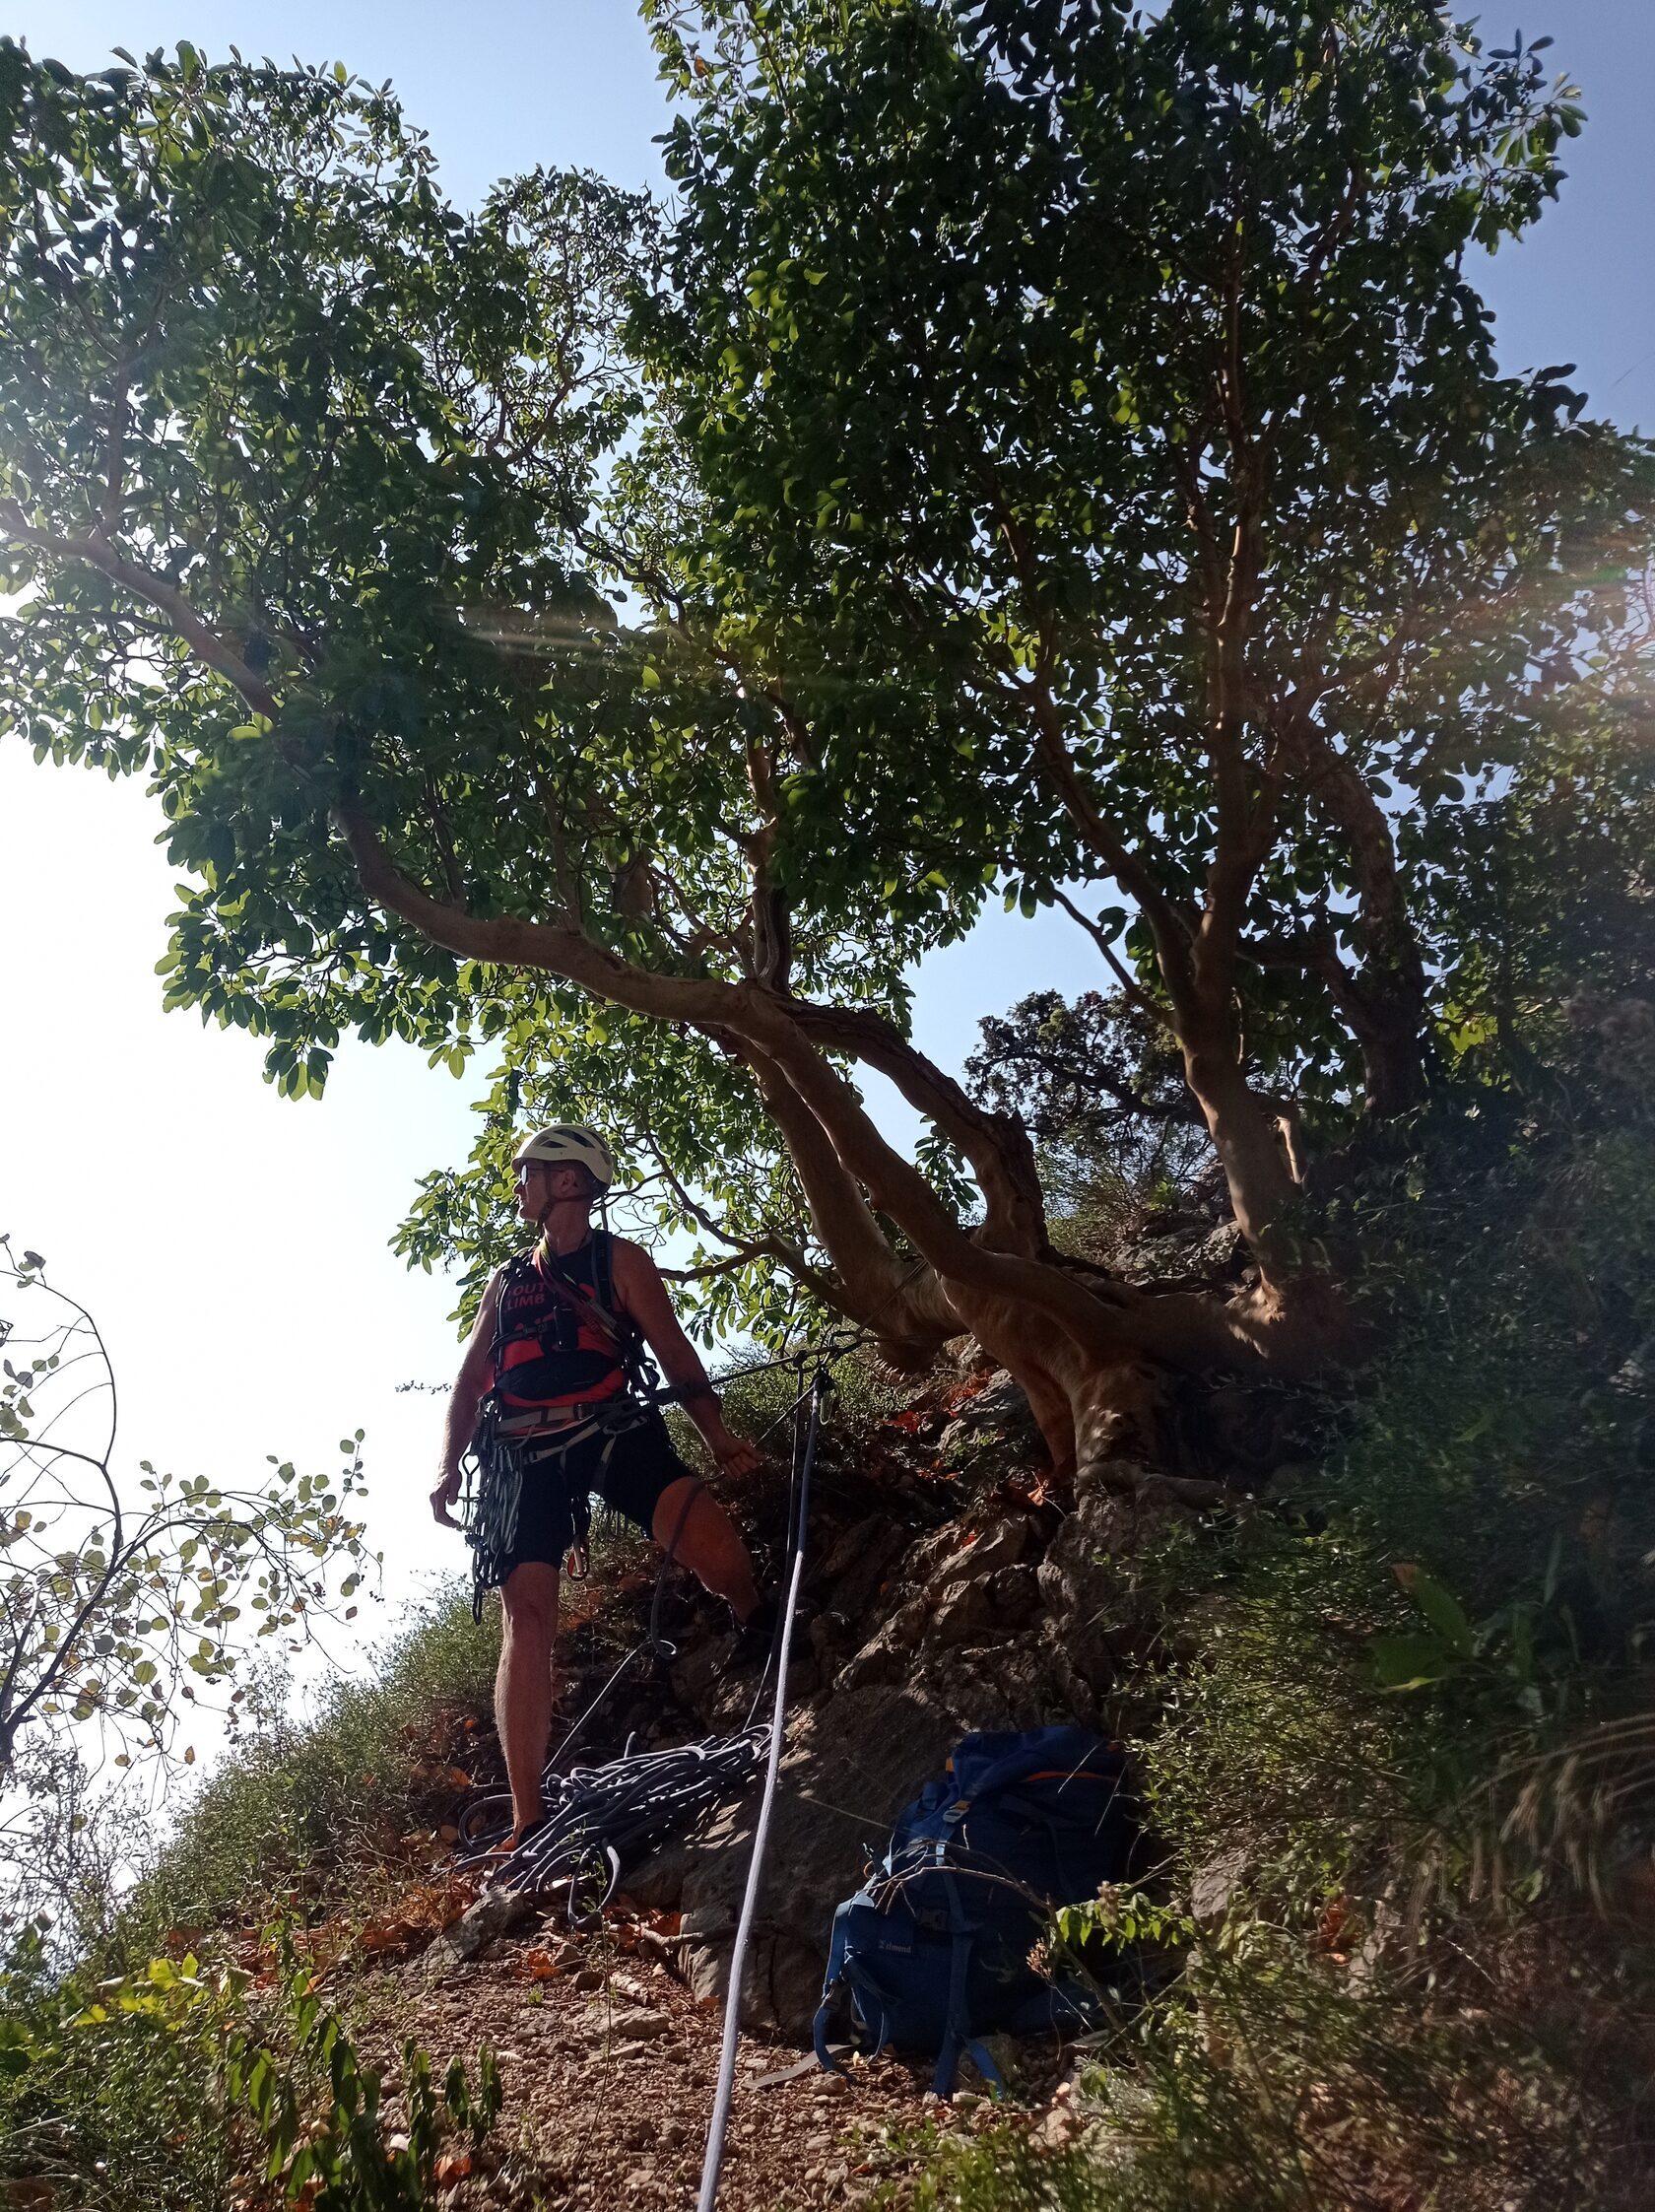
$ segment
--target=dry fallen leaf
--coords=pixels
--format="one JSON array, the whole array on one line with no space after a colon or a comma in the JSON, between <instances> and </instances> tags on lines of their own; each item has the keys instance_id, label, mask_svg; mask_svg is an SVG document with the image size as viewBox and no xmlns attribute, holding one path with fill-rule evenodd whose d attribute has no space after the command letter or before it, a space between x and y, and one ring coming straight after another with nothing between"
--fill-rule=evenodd
<instances>
[{"instance_id":1,"label":"dry fallen leaf","mask_svg":"<svg viewBox=\"0 0 1655 2212\"><path fill-rule=\"evenodd\" d=\"M359 1948L364 1953L371 1955L402 1947L412 1940L422 1931L406 1919L383 1918L368 1921L363 1928L359 1937Z\"/></svg>"}]
</instances>

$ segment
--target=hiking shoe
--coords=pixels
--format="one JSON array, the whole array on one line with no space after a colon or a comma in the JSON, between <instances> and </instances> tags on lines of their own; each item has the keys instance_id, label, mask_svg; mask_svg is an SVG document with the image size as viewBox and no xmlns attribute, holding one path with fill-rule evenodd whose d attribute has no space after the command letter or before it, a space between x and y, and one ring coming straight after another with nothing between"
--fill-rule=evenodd
<instances>
[{"instance_id":1,"label":"hiking shoe","mask_svg":"<svg viewBox=\"0 0 1655 2212\"><path fill-rule=\"evenodd\" d=\"M767 1659L774 1643L781 1616L780 1604L775 1596L761 1599L745 1622L736 1622L734 1642L729 1655L731 1663L739 1665Z\"/></svg>"}]
</instances>

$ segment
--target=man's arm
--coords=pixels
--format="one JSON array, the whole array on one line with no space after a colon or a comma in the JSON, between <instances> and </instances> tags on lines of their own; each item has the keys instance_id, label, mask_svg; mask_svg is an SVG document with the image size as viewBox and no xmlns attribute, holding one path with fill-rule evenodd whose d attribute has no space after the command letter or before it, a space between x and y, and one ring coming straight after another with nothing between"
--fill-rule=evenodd
<instances>
[{"instance_id":1,"label":"man's arm","mask_svg":"<svg viewBox=\"0 0 1655 2212\"><path fill-rule=\"evenodd\" d=\"M439 1523L453 1527L462 1526L450 1510L458 1498L461 1485L460 1463L475 1430L479 1406L494 1379L492 1358L499 1281L497 1272L490 1285L477 1317L451 1395L444 1426L439 1481L430 1496L434 1517Z\"/></svg>"},{"instance_id":2,"label":"man's arm","mask_svg":"<svg viewBox=\"0 0 1655 2212\"><path fill-rule=\"evenodd\" d=\"M640 1328L659 1361L668 1382L683 1394L685 1409L706 1441L721 1469L736 1476L750 1473L760 1465L760 1455L753 1445L733 1434L724 1423L719 1401L699 1358L678 1321L665 1284L651 1256L639 1246L620 1239L613 1240L613 1280L620 1304Z\"/></svg>"}]
</instances>

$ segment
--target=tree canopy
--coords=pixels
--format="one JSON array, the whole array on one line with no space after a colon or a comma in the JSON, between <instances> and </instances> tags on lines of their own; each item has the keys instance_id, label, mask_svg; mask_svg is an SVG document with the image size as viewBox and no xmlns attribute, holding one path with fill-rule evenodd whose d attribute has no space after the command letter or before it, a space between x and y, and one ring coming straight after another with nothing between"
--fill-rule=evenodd
<instances>
[{"instance_id":1,"label":"tree canopy","mask_svg":"<svg viewBox=\"0 0 1655 2212\"><path fill-rule=\"evenodd\" d=\"M432 1176L403 1236L415 1258L498 1256L497 1187L515 1112L588 1113L622 1141L661 1218L696 1232L708 1323L788 1327L799 1287L915 1360L969 1328L1019 1372L1060 1459L1124 1363L1318 1358L1339 1333L1303 1192L1304 1165L1474 1088L1501 1096L1534 1077L1569 992L1647 978L1649 447L1588 418L1563 367L1502 375L1467 259L1521 235L1556 191L1579 104L1533 45L1491 50L1423 0L1176 0L1149 19L1118 0L652 3L646 10L679 110L668 144L676 212L583 176L536 171L461 216L390 94L336 75L165 55L86 78L0 44L0 574L22 601L7 624L4 716L37 752L151 776L181 883L166 998L267 1036L275 1080L316 1092L341 1033L411 1038L457 1071L485 1043L502 1066L471 1170ZM1258 1281L1232 1300L1143 1296L1051 1254L1028 1131L913 1049L904 978L918 955L960 936L989 899L1068 906L1136 1020L1161 1029L1217 1153ZM890 1076L933 1132L914 1160L882 1137L855 1088L859 1066Z\"/></svg>"}]
</instances>

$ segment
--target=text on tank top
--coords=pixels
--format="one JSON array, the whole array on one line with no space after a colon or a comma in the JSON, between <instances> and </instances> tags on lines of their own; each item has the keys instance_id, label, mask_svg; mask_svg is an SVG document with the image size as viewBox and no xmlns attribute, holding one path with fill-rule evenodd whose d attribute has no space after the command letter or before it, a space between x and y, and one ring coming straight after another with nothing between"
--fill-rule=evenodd
<instances>
[{"instance_id":1,"label":"text on tank top","mask_svg":"<svg viewBox=\"0 0 1655 2212\"><path fill-rule=\"evenodd\" d=\"M597 1231L587 1242L568 1254L550 1254L543 1243L510 1264L501 1285L496 1320L495 1385L497 1398L505 1408L550 1407L606 1399L625 1390L627 1378L625 1352L600 1319ZM553 1272L580 1304L591 1305L594 1318L588 1320L547 1281Z\"/></svg>"}]
</instances>

